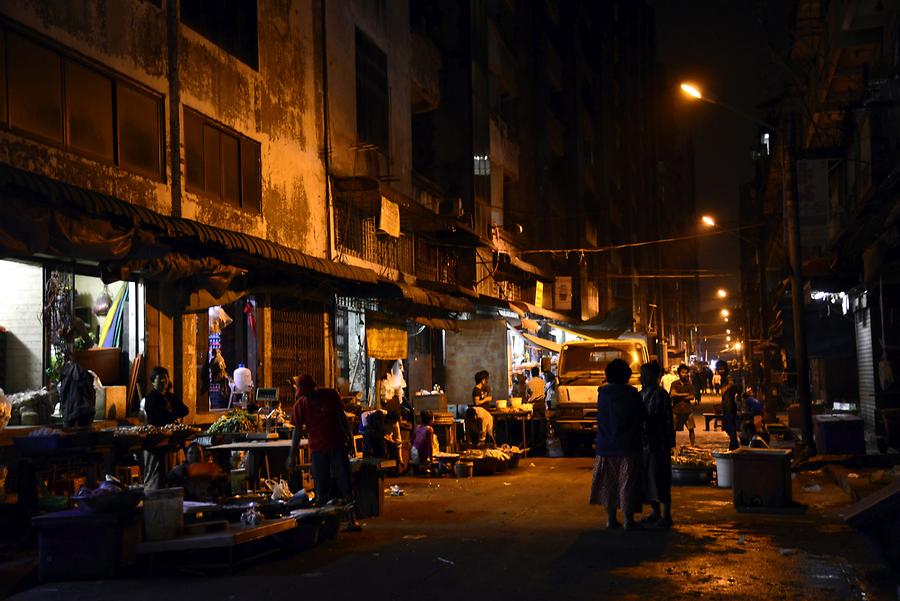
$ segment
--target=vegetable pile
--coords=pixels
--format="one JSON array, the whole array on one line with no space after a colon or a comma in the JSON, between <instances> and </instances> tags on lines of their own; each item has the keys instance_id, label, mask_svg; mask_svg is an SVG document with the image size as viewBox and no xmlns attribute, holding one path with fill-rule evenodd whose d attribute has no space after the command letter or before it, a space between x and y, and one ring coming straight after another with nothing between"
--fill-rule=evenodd
<instances>
[{"instance_id":1,"label":"vegetable pile","mask_svg":"<svg viewBox=\"0 0 900 601\"><path fill-rule=\"evenodd\" d=\"M686 446L682 446L672 457L672 465L675 467L711 467L713 464L712 454L709 450Z\"/></svg>"},{"instance_id":2,"label":"vegetable pile","mask_svg":"<svg viewBox=\"0 0 900 601\"><path fill-rule=\"evenodd\" d=\"M254 430L255 426L250 414L246 411L242 409L232 409L226 414L217 419L208 429L207 433L211 434L224 433L249 432Z\"/></svg>"}]
</instances>

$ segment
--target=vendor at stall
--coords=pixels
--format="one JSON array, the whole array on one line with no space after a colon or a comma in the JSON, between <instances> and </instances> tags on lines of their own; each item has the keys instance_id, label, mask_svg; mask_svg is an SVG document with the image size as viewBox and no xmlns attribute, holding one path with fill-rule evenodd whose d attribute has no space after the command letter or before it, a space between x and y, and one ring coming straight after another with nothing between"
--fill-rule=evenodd
<instances>
[{"instance_id":1,"label":"vendor at stall","mask_svg":"<svg viewBox=\"0 0 900 601\"><path fill-rule=\"evenodd\" d=\"M172 383L167 369L158 365L151 371L151 379L152 389L145 399L144 406L147 423L153 426L159 427L174 423L189 414L189 409L172 391ZM163 467L165 460L166 449L153 448L155 449L145 450L143 454L144 464L144 488L155 489L162 487Z\"/></svg>"},{"instance_id":2,"label":"vendor at stall","mask_svg":"<svg viewBox=\"0 0 900 601\"><path fill-rule=\"evenodd\" d=\"M481 370L474 375L475 385L472 392L472 404L476 406L484 406L492 401L491 391L489 383L489 372L485 370Z\"/></svg>"},{"instance_id":3,"label":"vendor at stall","mask_svg":"<svg viewBox=\"0 0 900 601\"><path fill-rule=\"evenodd\" d=\"M207 461L202 447L196 443L191 443L185 452L186 460L171 470L167 477L167 482L170 487L182 487L184 491L184 499L190 501L213 502L218 498L227 495L227 477L222 468L215 464Z\"/></svg>"}]
</instances>

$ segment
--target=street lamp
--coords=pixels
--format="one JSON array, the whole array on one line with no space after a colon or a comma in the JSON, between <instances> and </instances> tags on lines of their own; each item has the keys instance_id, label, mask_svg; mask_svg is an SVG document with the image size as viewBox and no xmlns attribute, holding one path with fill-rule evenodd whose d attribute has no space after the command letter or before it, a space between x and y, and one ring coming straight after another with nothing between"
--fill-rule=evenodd
<instances>
[{"instance_id":1,"label":"street lamp","mask_svg":"<svg viewBox=\"0 0 900 601\"><path fill-rule=\"evenodd\" d=\"M700 220L705 224L711 227L715 227L716 226L716 222L711 216L707 215L703 215Z\"/></svg>"},{"instance_id":2,"label":"street lamp","mask_svg":"<svg viewBox=\"0 0 900 601\"><path fill-rule=\"evenodd\" d=\"M722 317L723 317L727 318L730 314L730 310L726 309L723 308L720 313Z\"/></svg>"},{"instance_id":3,"label":"street lamp","mask_svg":"<svg viewBox=\"0 0 900 601\"><path fill-rule=\"evenodd\" d=\"M726 298L727 296L727 291L724 289L721 289L721 288L717 290L717 296L720 298Z\"/></svg>"},{"instance_id":4,"label":"street lamp","mask_svg":"<svg viewBox=\"0 0 900 601\"><path fill-rule=\"evenodd\" d=\"M685 82L681 84L681 92L691 98L720 106L778 135L780 139L780 157L781 193L783 213L788 222L786 244L790 262L792 318L794 337L797 377L797 399L801 409L802 421L802 437L805 445L812 450L812 417L805 324L803 308L802 258L800 240L800 218L799 205L795 198L787 195L786 162L786 140L778 128L715 98L705 95L693 84ZM768 402L768 373L764 363L764 377ZM760 263L761 285L764 281L764 269ZM765 307L761 305L764 321L766 313ZM762 335L766 334L765 322Z\"/></svg>"}]
</instances>

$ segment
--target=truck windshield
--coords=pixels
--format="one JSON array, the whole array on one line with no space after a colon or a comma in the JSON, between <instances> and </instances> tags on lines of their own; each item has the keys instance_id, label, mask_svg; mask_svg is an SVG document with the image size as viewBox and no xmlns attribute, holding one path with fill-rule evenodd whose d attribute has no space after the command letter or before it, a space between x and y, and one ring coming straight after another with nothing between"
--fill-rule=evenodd
<instances>
[{"instance_id":1,"label":"truck windshield","mask_svg":"<svg viewBox=\"0 0 900 601\"><path fill-rule=\"evenodd\" d=\"M627 362L634 373L638 373L642 362L640 354L636 348L625 348L603 345L595 346L572 346L566 347L563 353L560 369L562 375L571 376L578 374L593 373L602 374L609 363L615 359L621 359Z\"/></svg>"}]
</instances>

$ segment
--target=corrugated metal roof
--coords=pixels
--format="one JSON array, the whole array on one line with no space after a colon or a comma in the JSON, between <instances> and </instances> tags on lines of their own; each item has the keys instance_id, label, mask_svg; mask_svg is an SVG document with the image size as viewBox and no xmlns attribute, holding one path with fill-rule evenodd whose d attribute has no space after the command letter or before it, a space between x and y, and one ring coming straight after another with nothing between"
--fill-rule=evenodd
<instances>
[{"instance_id":1,"label":"corrugated metal roof","mask_svg":"<svg viewBox=\"0 0 900 601\"><path fill-rule=\"evenodd\" d=\"M191 220L162 215L150 209L129 203L110 196L9 166L0 163L0 187L4 192L18 194L49 205L57 209L76 207L93 216L103 216L123 220L143 228L152 229L158 234L176 240L190 238L204 245L214 245L228 251L241 252L251 258L259 258L299 267L322 274L346 280L377 284L380 280L376 273L368 269L347 265L308 255L300 251L254 236L217 227Z\"/></svg>"}]
</instances>

